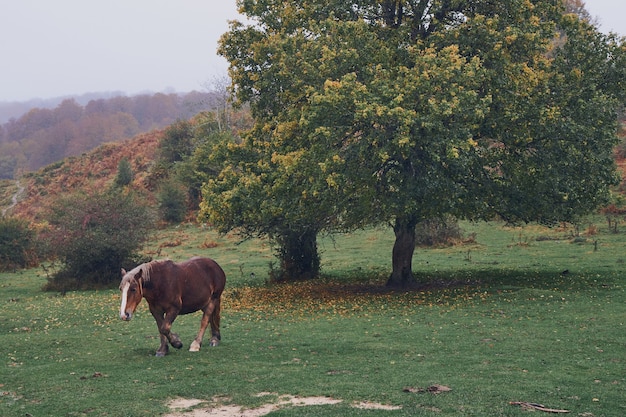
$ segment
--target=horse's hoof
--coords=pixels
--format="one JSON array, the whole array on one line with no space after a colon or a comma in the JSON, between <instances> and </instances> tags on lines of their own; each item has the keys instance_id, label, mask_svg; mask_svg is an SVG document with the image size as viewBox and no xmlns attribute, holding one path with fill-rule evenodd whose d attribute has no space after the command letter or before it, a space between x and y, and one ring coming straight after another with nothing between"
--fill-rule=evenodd
<instances>
[{"instance_id":1,"label":"horse's hoof","mask_svg":"<svg viewBox=\"0 0 626 417\"><path fill-rule=\"evenodd\" d=\"M180 341L175 341L171 343L173 347L177 349L181 349L183 347L183 343Z\"/></svg>"},{"instance_id":2,"label":"horse's hoof","mask_svg":"<svg viewBox=\"0 0 626 417\"><path fill-rule=\"evenodd\" d=\"M155 355L155 357L164 357L166 356L166 352L161 352L157 351Z\"/></svg>"},{"instance_id":3,"label":"horse's hoof","mask_svg":"<svg viewBox=\"0 0 626 417\"><path fill-rule=\"evenodd\" d=\"M215 338L211 338L209 346L210 345L211 347L215 347L219 345L219 339Z\"/></svg>"},{"instance_id":4,"label":"horse's hoof","mask_svg":"<svg viewBox=\"0 0 626 417\"><path fill-rule=\"evenodd\" d=\"M190 352L196 352L200 351L201 346L198 342L194 340L191 345L189 349Z\"/></svg>"}]
</instances>

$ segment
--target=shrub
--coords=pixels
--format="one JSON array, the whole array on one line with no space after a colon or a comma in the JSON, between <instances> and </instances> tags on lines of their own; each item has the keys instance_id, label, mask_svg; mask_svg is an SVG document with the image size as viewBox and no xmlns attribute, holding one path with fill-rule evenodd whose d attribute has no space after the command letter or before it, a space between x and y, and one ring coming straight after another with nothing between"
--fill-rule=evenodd
<instances>
[{"instance_id":1,"label":"shrub","mask_svg":"<svg viewBox=\"0 0 626 417\"><path fill-rule=\"evenodd\" d=\"M114 182L115 186L120 187L128 186L132 182L133 178L133 174L131 165L127 158L125 157L120 160L118 166L118 170Z\"/></svg>"},{"instance_id":2,"label":"shrub","mask_svg":"<svg viewBox=\"0 0 626 417\"><path fill-rule=\"evenodd\" d=\"M181 223L185 218L187 210L186 197L186 191L183 185L174 180L166 180L161 186L157 197L159 205L159 210L161 218L165 221L171 223Z\"/></svg>"},{"instance_id":3,"label":"shrub","mask_svg":"<svg viewBox=\"0 0 626 417\"><path fill-rule=\"evenodd\" d=\"M0 217L0 270L5 271L26 267L34 260L33 252L34 248L34 232L31 230L27 221L13 217Z\"/></svg>"},{"instance_id":4,"label":"shrub","mask_svg":"<svg viewBox=\"0 0 626 417\"><path fill-rule=\"evenodd\" d=\"M451 245L462 239L462 231L456 218L452 216L445 216L442 218L434 218L425 220L419 223L416 228L416 242L417 246L444 246Z\"/></svg>"},{"instance_id":5,"label":"shrub","mask_svg":"<svg viewBox=\"0 0 626 417\"><path fill-rule=\"evenodd\" d=\"M187 159L192 154L195 147L194 126L190 121L180 120L169 126L163 133L160 141L159 141L157 158L154 162L146 179L146 184L149 190L156 190L162 183L175 176L179 164Z\"/></svg>"},{"instance_id":6,"label":"shrub","mask_svg":"<svg viewBox=\"0 0 626 417\"><path fill-rule=\"evenodd\" d=\"M165 131L159 145L160 155L160 159L170 164L184 160L190 155L191 155L195 147L194 142L194 133L193 135L194 126L190 121L180 120L169 126Z\"/></svg>"},{"instance_id":7,"label":"shrub","mask_svg":"<svg viewBox=\"0 0 626 417\"><path fill-rule=\"evenodd\" d=\"M147 205L131 193L122 193L113 189L94 195L76 194L60 199L55 203L49 220L53 228L50 239L56 255L63 265L62 269L50 278L47 289L61 290L105 287L118 282L120 268L133 266L138 260L137 252L146 240L153 225L153 217Z\"/></svg>"}]
</instances>

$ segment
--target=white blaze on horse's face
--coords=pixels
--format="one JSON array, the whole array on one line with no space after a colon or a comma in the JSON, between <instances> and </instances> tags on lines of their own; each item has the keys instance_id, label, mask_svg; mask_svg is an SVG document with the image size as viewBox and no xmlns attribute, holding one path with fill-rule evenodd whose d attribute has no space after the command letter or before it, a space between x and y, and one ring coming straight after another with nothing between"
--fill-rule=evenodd
<instances>
[{"instance_id":1,"label":"white blaze on horse's face","mask_svg":"<svg viewBox=\"0 0 626 417\"><path fill-rule=\"evenodd\" d=\"M132 317L132 313L127 313L126 310L128 298L128 292L130 288L130 282L127 282L121 287L122 297L120 309L120 318L123 320L130 320Z\"/></svg>"},{"instance_id":2,"label":"white blaze on horse's face","mask_svg":"<svg viewBox=\"0 0 626 417\"><path fill-rule=\"evenodd\" d=\"M131 320L132 316L141 300L142 294L137 278L134 274L135 270L128 273L122 269L122 273L123 277L120 286L121 294L120 317L121 319L126 321Z\"/></svg>"}]
</instances>

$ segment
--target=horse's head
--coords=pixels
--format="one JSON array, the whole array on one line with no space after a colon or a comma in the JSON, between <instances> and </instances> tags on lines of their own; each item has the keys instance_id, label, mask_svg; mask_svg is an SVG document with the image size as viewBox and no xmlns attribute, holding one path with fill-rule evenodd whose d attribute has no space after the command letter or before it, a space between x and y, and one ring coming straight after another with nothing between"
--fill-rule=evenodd
<instances>
[{"instance_id":1,"label":"horse's head","mask_svg":"<svg viewBox=\"0 0 626 417\"><path fill-rule=\"evenodd\" d=\"M130 320L137 307L141 301L143 294L143 288L142 281L144 269L140 267L138 267L128 272L122 269L122 280L120 284L121 295L120 318L126 321Z\"/></svg>"}]
</instances>

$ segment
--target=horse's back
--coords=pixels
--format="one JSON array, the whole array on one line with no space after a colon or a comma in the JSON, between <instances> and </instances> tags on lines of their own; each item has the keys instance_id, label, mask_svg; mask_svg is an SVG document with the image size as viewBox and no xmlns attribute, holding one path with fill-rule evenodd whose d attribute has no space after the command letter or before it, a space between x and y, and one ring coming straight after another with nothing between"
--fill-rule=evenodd
<instances>
[{"instance_id":1,"label":"horse's back","mask_svg":"<svg viewBox=\"0 0 626 417\"><path fill-rule=\"evenodd\" d=\"M182 309L181 314L186 314L202 308L209 303L210 299L220 298L225 286L225 274L221 267L213 260L209 258L196 257L176 265L182 270L182 274L178 278L180 289L182 305Z\"/></svg>"},{"instance_id":2,"label":"horse's back","mask_svg":"<svg viewBox=\"0 0 626 417\"><path fill-rule=\"evenodd\" d=\"M225 285L225 274L222 268L213 259L204 257L194 257L179 264L185 271L189 278L196 279L209 285L215 290L223 289Z\"/></svg>"}]
</instances>

